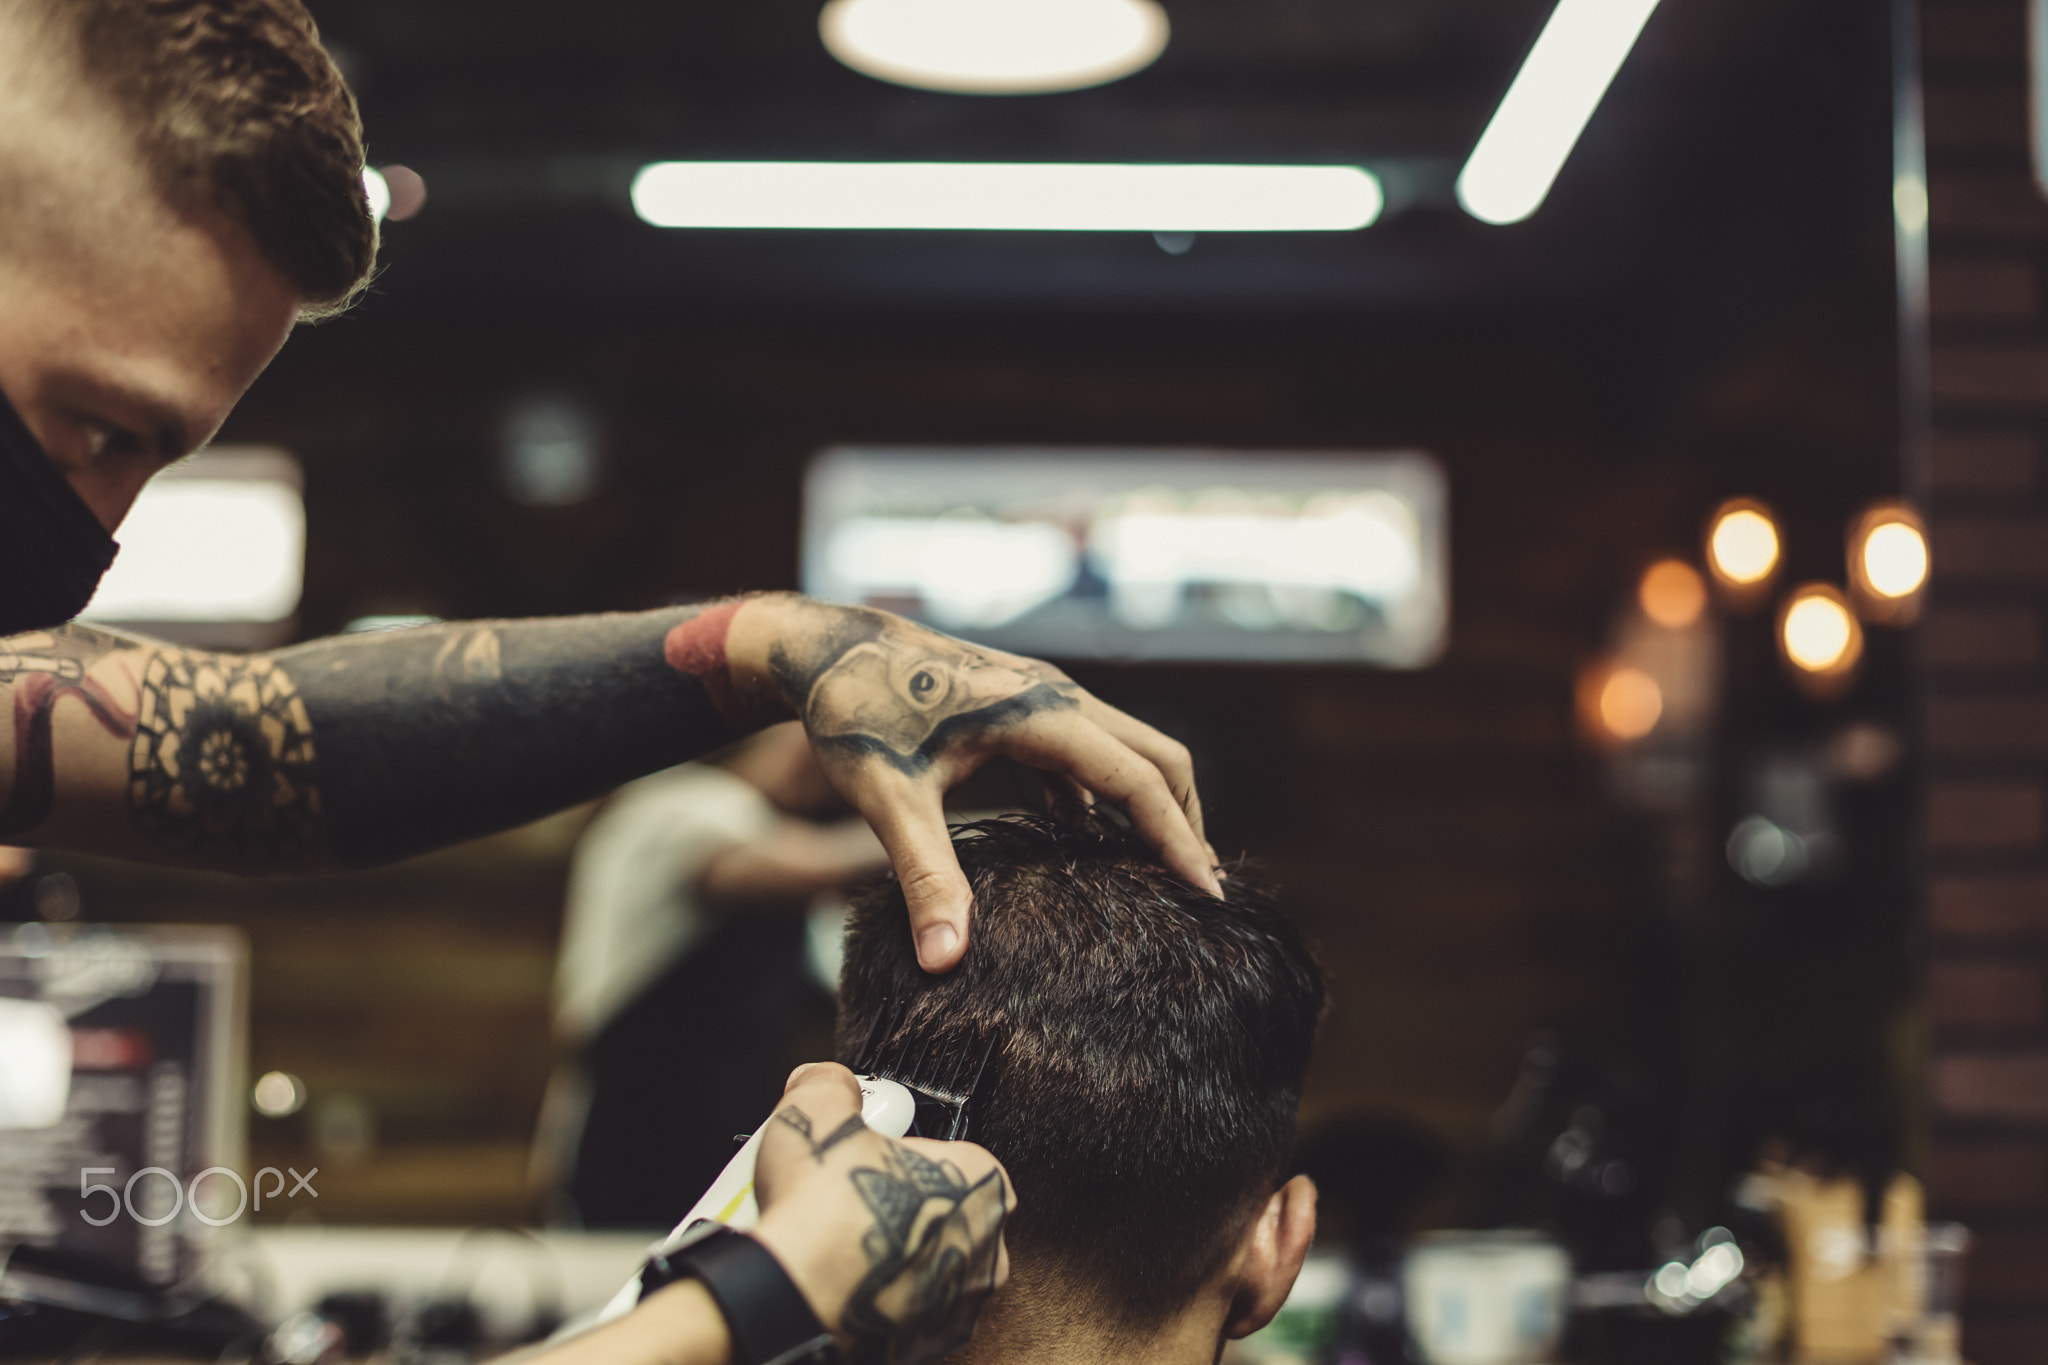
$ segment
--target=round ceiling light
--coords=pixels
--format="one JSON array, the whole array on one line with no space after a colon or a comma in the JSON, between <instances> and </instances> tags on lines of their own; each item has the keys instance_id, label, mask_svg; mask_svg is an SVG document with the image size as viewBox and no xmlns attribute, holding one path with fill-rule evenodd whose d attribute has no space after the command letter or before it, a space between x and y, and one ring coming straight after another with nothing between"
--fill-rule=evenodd
<instances>
[{"instance_id":1,"label":"round ceiling light","mask_svg":"<svg viewBox=\"0 0 2048 1365\"><path fill-rule=\"evenodd\" d=\"M829 0L818 18L821 38L832 55L854 70L883 81L923 89L972 94L1027 94L1076 90L1120 79L1149 66L1163 51L1170 33L1167 17L1156 0Z\"/></svg>"}]
</instances>

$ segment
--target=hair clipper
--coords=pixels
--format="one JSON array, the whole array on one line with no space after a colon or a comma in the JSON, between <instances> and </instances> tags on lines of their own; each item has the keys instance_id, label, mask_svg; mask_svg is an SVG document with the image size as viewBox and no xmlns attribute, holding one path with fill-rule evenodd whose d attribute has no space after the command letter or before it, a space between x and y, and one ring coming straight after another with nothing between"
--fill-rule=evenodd
<instances>
[{"instance_id":1,"label":"hair clipper","mask_svg":"<svg viewBox=\"0 0 2048 1365\"><path fill-rule=\"evenodd\" d=\"M854 1065L862 1095L862 1119L869 1128L887 1137L915 1136L958 1141L968 1136L969 1104L977 1091L999 1038L992 1032L983 1048L962 1056L933 1057L931 1048L900 1036L908 1011L903 1005L884 1005ZM756 1157L772 1118L747 1139L717 1178L670 1233L650 1251L650 1256L664 1256L682 1248L705 1224L719 1224L741 1231L754 1227L760 1216L754 1190ZM641 1296L641 1276L637 1273L603 1310L597 1321L606 1321L629 1310Z\"/></svg>"}]
</instances>

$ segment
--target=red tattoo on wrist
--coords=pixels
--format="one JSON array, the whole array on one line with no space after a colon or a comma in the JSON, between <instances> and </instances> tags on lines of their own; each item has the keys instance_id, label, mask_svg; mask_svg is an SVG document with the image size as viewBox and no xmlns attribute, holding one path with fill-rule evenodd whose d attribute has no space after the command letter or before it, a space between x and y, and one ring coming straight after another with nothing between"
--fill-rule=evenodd
<instances>
[{"instance_id":1,"label":"red tattoo on wrist","mask_svg":"<svg viewBox=\"0 0 2048 1365\"><path fill-rule=\"evenodd\" d=\"M664 659L675 670L699 678L717 712L737 734L751 731L746 711L732 683L726 652L727 637L732 619L745 603L736 600L712 607L671 629L664 641Z\"/></svg>"}]
</instances>

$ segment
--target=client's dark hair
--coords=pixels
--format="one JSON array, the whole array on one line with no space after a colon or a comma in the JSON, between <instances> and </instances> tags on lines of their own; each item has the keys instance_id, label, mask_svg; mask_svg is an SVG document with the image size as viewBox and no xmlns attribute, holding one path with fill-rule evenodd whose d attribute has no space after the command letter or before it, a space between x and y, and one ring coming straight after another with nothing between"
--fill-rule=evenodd
<instances>
[{"instance_id":1,"label":"client's dark hair","mask_svg":"<svg viewBox=\"0 0 2048 1365\"><path fill-rule=\"evenodd\" d=\"M974 893L970 948L963 963L946 977L929 976L916 964L901 887L888 880L857 901L849 926L840 1007L840 1055L851 1063L890 1001L908 1006L900 1032L940 1056L977 1055L992 1032L998 1043L971 1111L972 1136L1005 1163L1020 1201L1007 1236L1019 1267L1045 1268L1068 1292L1132 1330L1155 1325L1177 1311L1222 1264L1253 1211L1274 1187L1293 1138L1299 1096L1324 998L1323 978L1307 944L1264 889L1241 874L1229 876L1222 902L1164 870L1136 837L1099 815L1078 823L1012 816L959 827L954 844Z\"/></svg>"}]
</instances>

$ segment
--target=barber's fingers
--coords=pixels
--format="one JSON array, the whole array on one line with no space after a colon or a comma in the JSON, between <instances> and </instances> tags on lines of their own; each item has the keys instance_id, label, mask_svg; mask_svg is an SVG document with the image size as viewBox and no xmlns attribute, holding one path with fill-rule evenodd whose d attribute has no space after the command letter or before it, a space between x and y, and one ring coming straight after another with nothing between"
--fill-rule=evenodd
<instances>
[{"instance_id":1,"label":"barber's fingers","mask_svg":"<svg viewBox=\"0 0 2048 1365\"><path fill-rule=\"evenodd\" d=\"M806 1094L817 1094L821 1103L829 1102L833 1091L841 1098L849 1101L856 1111L862 1103L858 1079L849 1068L834 1062L803 1063L792 1070L786 1081L784 1095L786 1099L795 1096L800 1085L804 1087Z\"/></svg>"},{"instance_id":2,"label":"barber's fingers","mask_svg":"<svg viewBox=\"0 0 2048 1365\"><path fill-rule=\"evenodd\" d=\"M976 1183L990 1171L1000 1172L1007 1186L1007 1172L998 1159L985 1148L971 1141L951 1141L918 1137L904 1137L893 1140L935 1162L949 1164L957 1170L969 1184Z\"/></svg>"},{"instance_id":3,"label":"barber's fingers","mask_svg":"<svg viewBox=\"0 0 2048 1365\"><path fill-rule=\"evenodd\" d=\"M754 1173L755 1190L764 1213L792 1186L806 1178L819 1144L859 1118L863 1102L857 1079L849 1069L835 1063L815 1063L802 1066L791 1073L782 1100L765 1123Z\"/></svg>"},{"instance_id":4,"label":"barber's fingers","mask_svg":"<svg viewBox=\"0 0 2048 1365\"><path fill-rule=\"evenodd\" d=\"M1067 774L1089 790L1124 807L1137 831L1156 849L1167 867L1190 883L1222 895L1208 846L1198 835L1158 766L1083 716L1070 712L1033 720L1003 733L1003 747L1008 753L1029 765Z\"/></svg>"},{"instance_id":5,"label":"barber's fingers","mask_svg":"<svg viewBox=\"0 0 2048 1365\"><path fill-rule=\"evenodd\" d=\"M966 952L971 890L957 859L945 819L941 790L934 784L895 780L872 763L852 785L851 797L886 849L905 900L919 963L930 974L952 970Z\"/></svg>"},{"instance_id":6,"label":"barber's fingers","mask_svg":"<svg viewBox=\"0 0 2048 1365\"><path fill-rule=\"evenodd\" d=\"M790 1076L782 1100L768 1120L756 1166L756 1185L765 1198L773 1188L786 1162L806 1150L805 1129L813 1140L820 1140L862 1113L862 1096L857 1079L849 1069L836 1063L813 1063L798 1067ZM800 1122L791 1122L786 1115L801 1115Z\"/></svg>"},{"instance_id":7,"label":"barber's fingers","mask_svg":"<svg viewBox=\"0 0 2048 1365\"><path fill-rule=\"evenodd\" d=\"M1009 1260L1002 1226L1015 1205L1015 1195L1005 1168L991 1153L975 1143L907 1137L895 1141L937 1164L943 1172L956 1172L961 1179L956 1188L963 1191L957 1210L974 1242L986 1249L986 1239L995 1239L993 1275L965 1288L986 1293L999 1288L1008 1280Z\"/></svg>"},{"instance_id":8,"label":"barber's fingers","mask_svg":"<svg viewBox=\"0 0 2048 1365\"><path fill-rule=\"evenodd\" d=\"M1195 835L1207 846L1201 802L1196 788L1192 755L1185 745L1145 723L1090 696L1084 704L1084 713L1115 738L1157 767L1183 810ZM1210 864L1214 864L1213 850L1210 850Z\"/></svg>"},{"instance_id":9,"label":"barber's fingers","mask_svg":"<svg viewBox=\"0 0 2048 1365\"><path fill-rule=\"evenodd\" d=\"M1081 818L1095 803L1094 794L1065 773L1038 771L1037 775L1044 790L1050 812L1056 819L1073 820Z\"/></svg>"}]
</instances>

